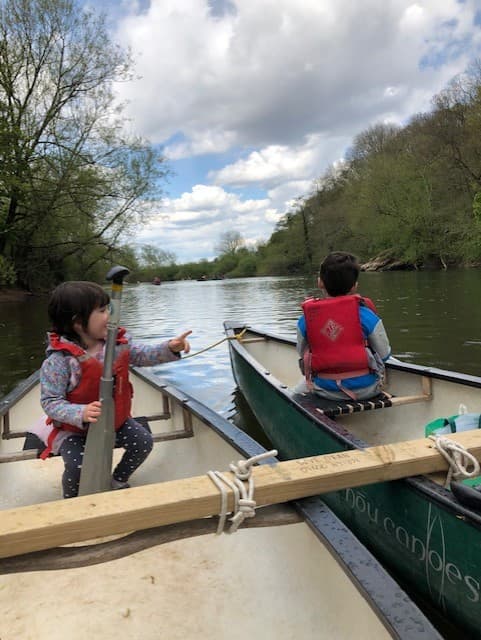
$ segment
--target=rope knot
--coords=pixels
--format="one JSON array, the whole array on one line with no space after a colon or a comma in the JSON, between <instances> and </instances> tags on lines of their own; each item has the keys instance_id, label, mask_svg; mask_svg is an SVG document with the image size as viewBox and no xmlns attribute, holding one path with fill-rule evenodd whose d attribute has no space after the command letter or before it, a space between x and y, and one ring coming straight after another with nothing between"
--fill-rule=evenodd
<instances>
[{"instance_id":1,"label":"rope knot","mask_svg":"<svg viewBox=\"0 0 481 640\"><path fill-rule=\"evenodd\" d=\"M277 450L273 450L252 457L247 460L239 460L237 463L231 462L229 467L234 476L232 480L228 478L218 471L209 471L207 474L221 492L221 505L217 535L224 531L225 520L227 515L227 492L225 486L229 487L234 492L234 506L233 515L230 519L231 525L227 533L231 533L235 532L245 519L255 517L256 502L254 499L254 480L251 473L253 465L264 459L277 456Z\"/></svg>"},{"instance_id":2,"label":"rope knot","mask_svg":"<svg viewBox=\"0 0 481 640\"><path fill-rule=\"evenodd\" d=\"M235 477L242 481L245 481L249 479L251 475L251 465L247 465L249 461L240 460L236 463L232 462L229 465L230 470L234 473Z\"/></svg>"},{"instance_id":3,"label":"rope knot","mask_svg":"<svg viewBox=\"0 0 481 640\"><path fill-rule=\"evenodd\" d=\"M450 465L445 483L446 488L450 486L452 476L456 479L474 477L480 474L480 466L478 461L475 456L468 451L464 446L449 439L444 436L436 435L432 435L428 437L434 441L434 446ZM471 470L468 469L471 464Z\"/></svg>"}]
</instances>

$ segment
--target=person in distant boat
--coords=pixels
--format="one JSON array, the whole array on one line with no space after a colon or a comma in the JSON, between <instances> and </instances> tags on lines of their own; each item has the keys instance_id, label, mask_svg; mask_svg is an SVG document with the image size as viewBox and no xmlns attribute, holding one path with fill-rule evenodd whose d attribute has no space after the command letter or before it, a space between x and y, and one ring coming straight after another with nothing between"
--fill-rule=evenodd
<instances>
[{"instance_id":1,"label":"person in distant boat","mask_svg":"<svg viewBox=\"0 0 481 640\"><path fill-rule=\"evenodd\" d=\"M332 252L321 262L318 286L327 294L324 299L311 298L302 303L303 313L297 323L297 348L300 368L305 378L292 390L297 393L314 392L328 399L337 400L362 400L372 398L381 392L385 367L384 363L390 356L391 350L387 334L371 300L356 294L360 268L356 257L346 252Z\"/></svg>"},{"instance_id":2,"label":"person in distant boat","mask_svg":"<svg viewBox=\"0 0 481 640\"><path fill-rule=\"evenodd\" d=\"M48 306L48 313L52 330L47 334L48 344L40 375L41 403L47 417L40 421L31 429L47 446L40 456L45 459L52 453L61 455L64 463L62 485L64 499L78 496L82 460L88 428L94 428L102 410L99 394L107 332L110 296L99 284L83 281L69 281L53 289ZM128 478L144 461L152 450L153 442L150 431L130 416L132 389L129 379L129 364L148 366L180 359L182 351L188 354L190 347L187 337L192 331L187 331L158 345L133 342L123 328L118 329L114 368L115 384L114 388L116 444L126 450L113 472L111 484L113 489L128 488Z\"/></svg>"}]
</instances>

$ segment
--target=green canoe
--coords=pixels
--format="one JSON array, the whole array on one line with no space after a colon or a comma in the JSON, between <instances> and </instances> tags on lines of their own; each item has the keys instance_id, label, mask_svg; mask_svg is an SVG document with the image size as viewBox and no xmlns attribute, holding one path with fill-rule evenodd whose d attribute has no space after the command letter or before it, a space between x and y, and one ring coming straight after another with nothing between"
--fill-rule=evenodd
<instances>
[{"instance_id":1,"label":"green canoe","mask_svg":"<svg viewBox=\"0 0 481 640\"><path fill-rule=\"evenodd\" d=\"M282 459L290 459L421 438L425 436L425 425L440 417L457 414L461 403L471 412L481 412L481 378L393 361L387 364L386 396L369 403L330 403L326 406L322 399L311 394L294 394L290 390L300 379L295 341L250 327L237 339L246 326L233 322L225 322L232 368L237 385L255 416ZM445 473L382 483L325 494L322 498L389 570L449 621L463 628L464 637L481 638L481 493L458 483L452 483L452 491L444 488Z\"/></svg>"}]
</instances>

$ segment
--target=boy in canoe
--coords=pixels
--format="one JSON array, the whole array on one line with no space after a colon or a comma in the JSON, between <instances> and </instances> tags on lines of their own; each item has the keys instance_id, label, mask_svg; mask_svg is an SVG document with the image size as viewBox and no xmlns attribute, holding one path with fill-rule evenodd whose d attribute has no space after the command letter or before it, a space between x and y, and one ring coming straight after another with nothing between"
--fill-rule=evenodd
<instances>
[{"instance_id":1,"label":"boy in canoe","mask_svg":"<svg viewBox=\"0 0 481 640\"><path fill-rule=\"evenodd\" d=\"M83 281L70 281L55 288L50 297L48 312L52 330L48 335L47 355L40 372L41 404L47 416L30 428L47 446L40 456L45 459L51 453L62 455L65 469L62 477L63 497L70 498L78 495L81 469L88 428L94 428L102 411L99 394L108 326L110 297L99 284ZM118 328L114 358L115 444L126 451L113 472L111 483L113 489L127 488L130 475L142 464L152 450L153 442L150 432L130 415L132 395L131 386L128 379L129 365L148 366L180 359L182 350L188 354L190 347L187 337L192 331L187 331L172 339L156 345L133 342L123 328Z\"/></svg>"},{"instance_id":2,"label":"boy in canoe","mask_svg":"<svg viewBox=\"0 0 481 640\"><path fill-rule=\"evenodd\" d=\"M390 357L391 349L386 332L372 301L357 294L358 281L360 268L356 257L346 252L332 252L321 263L317 286L326 293L323 299L311 298L302 303L303 313L297 323L297 348L300 368L305 377L294 389L297 394L312 391L328 399L337 400L362 400L372 398L381 392L384 373L384 362Z\"/></svg>"}]
</instances>

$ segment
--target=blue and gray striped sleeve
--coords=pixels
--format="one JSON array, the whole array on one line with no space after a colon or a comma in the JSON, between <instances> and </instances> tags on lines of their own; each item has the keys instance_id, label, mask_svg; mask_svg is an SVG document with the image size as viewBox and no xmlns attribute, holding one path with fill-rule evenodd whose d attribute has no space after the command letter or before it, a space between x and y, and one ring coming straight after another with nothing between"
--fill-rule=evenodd
<instances>
[{"instance_id":1,"label":"blue and gray striped sleeve","mask_svg":"<svg viewBox=\"0 0 481 640\"><path fill-rule=\"evenodd\" d=\"M391 348L388 337L381 319L370 309L364 306L360 306L359 310L361 323L364 335L368 342L371 349L378 354L381 359L385 361L391 356Z\"/></svg>"}]
</instances>

